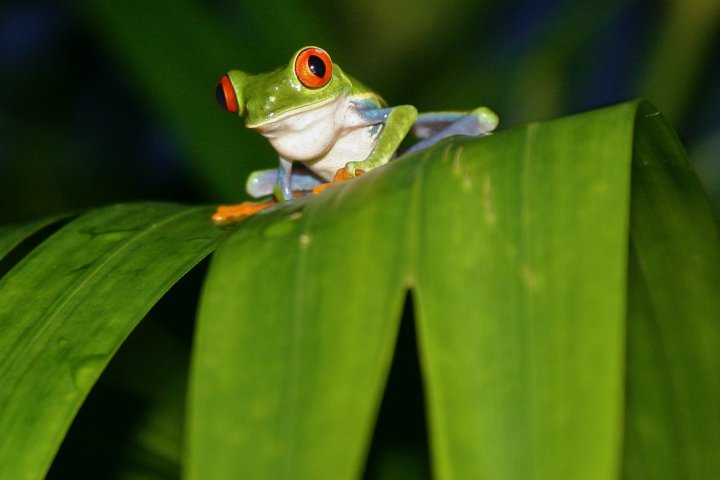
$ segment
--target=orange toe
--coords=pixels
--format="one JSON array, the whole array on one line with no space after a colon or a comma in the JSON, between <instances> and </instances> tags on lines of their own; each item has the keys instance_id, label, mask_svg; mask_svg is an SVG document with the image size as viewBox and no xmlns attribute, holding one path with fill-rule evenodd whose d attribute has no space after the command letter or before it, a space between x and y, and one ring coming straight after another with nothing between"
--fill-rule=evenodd
<instances>
[{"instance_id":1,"label":"orange toe","mask_svg":"<svg viewBox=\"0 0 720 480\"><path fill-rule=\"evenodd\" d=\"M313 188L312 193L313 195L317 195L319 193L332 185L354 178L347 172L345 168L340 168L336 173L332 181L328 183L321 184ZM364 171L359 169L355 171L355 176L361 175Z\"/></svg>"},{"instance_id":2,"label":"orange toe","mask_svg":"<svg viewBox=\"0 0 720 480\"><path fill-rule=\"evenodd\" d=\"M334 184L331 182L327 182L329 183L325 183L315 186L312 190L312 195L316 195L320 193L322 191Z\"/></svg>"},{"instance_id":3,"label":"orange toe","mask_svg":"<svg viewBox=\"0 0 720 480\"><path fill-rule=\"evenodd\" d=\"M273 199L261 202L245 202L235 205L220 205L212 216L212 221L218 224L230 221L231 220L239 220L245 217L251 216L259 211L278 203Z\"/></svg>"}]
</instances>

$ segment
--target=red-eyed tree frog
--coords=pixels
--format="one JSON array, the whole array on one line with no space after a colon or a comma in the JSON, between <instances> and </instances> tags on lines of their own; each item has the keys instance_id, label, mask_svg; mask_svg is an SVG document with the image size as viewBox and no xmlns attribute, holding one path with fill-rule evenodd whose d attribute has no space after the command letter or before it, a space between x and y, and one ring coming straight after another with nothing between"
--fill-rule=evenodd
<instances>
[{"instance_id":1,"label":"red-eyed tree frog","mask_svg":"<svg viewBox=\"0 0 720 480\"><path fill-rule=\"evenodd\" d=\"M251 215L264 208L306 193L317 193L330 184L351 178L385 164L393 158L402 140L410 130L421 140L402 154L407 154L430 146L442 139L452 135L484 135L494 130L498 123L498 116L488 108L481 107L469 112L436 112L419 114L412 105L389 107L381 97L353 78L345 74L323 49L311 46L298 50L286 66L264 74L252 75L232 69L216 85L216 99L223 108L244 118L247 127L256 130L268 139L279 155L279 168L259 171L249 175L246 187L249 194L256 198L272 195L271 200L219 207L212 218L218 223ZM304 164L305 169L293 168L297 163Z\"/></svg>"}]
</instances>

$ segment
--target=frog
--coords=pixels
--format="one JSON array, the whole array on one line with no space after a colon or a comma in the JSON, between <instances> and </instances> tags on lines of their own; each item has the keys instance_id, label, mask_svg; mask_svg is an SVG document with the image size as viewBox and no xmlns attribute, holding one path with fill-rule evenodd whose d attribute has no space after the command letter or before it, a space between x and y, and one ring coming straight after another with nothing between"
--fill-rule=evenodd
<instances>
[{"instance_id":1,"label":"frog","mask_svg":"<svg viewBox=\"0 0 720 480\"><path fill-rule=\"evenodd\" d=\"M245 126L267 138L279 157L279 167L252 172L247 179L246 190L252 198L265 200L244 202L237 205L220 205L212 216L214 223L221 224L241 220L280 202L286 202L305 195L316 195L332 185L354 178L384 165L393 159L425 149L452 135L481 136L493 133L499 122L499 116L485 106L462 112L450 111L421 113L412 105L389 106L381 96L344 72L325 50L316 46L306 46L295 52L288 64L267 73L250 74L240 70L229 70L216 84L216 100L223 109L244 119ZM420 140L403 152L398 154L399 145L411 131Z\"/></svg>"}]
</instances>

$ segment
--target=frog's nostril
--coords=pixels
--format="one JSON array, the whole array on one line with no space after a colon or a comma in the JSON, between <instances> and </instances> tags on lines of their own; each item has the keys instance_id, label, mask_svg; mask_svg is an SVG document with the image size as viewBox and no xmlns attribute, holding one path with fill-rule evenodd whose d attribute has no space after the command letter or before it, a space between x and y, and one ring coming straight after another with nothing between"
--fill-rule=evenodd
<instances>
[{"instance_id":1,"label":"frog's nostril","mask_svg":"<svg viewBox=\"0 0 720 480\"><path fill-rule=\"evenodd\" d=\"M238 103L235 91L228 76L224 75L216 85L216 98L221 107L229 112L234 113L238 113Z\"/></svg>"}]
</instances>

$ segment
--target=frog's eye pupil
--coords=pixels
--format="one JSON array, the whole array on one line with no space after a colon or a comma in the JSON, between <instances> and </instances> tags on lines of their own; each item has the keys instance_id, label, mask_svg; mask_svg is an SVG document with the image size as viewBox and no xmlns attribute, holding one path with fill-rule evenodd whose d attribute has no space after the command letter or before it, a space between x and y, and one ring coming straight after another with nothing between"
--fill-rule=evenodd
<instances>
[{"instance_id":1,"label":"frog's eye pupil","mask_svg":"<svg viewBox=\"0 0 720 480\"><path fill-rule=\"evenodd\" d=\"M227 104L222 84L219 81L216 87L216 97L217 101L219 104L223 109L227 109Z\"/></svg>"},{"instance_id":2,"label":"frog's eye pupil","mask_svg":"<svg viewBox=\"0 0 720 480\"><path fill-rule=\"evenodd\" d=\"M307 47L299 52L296 57L294 66L296 77L305 87L314 89L323 87L329 83L332 77L333 65L329 55L323 50L317 47Z\"/></svg>"},{"instance_id":3,"label":"frog's eye pupil","mask_svg":"<svg viewBox=\"0 0 720 480\"><path fill-rule=\"evenodd\" d=\"M310 55L308 62L308 66L311 72L320 78L324 78L326 71L326 66L323 60L319 57L315 55Z\"/></svg>"}]
</instances>

